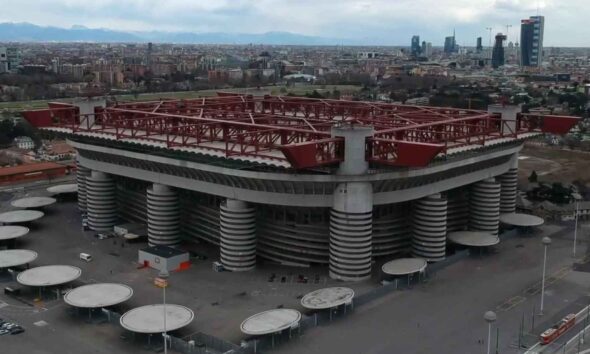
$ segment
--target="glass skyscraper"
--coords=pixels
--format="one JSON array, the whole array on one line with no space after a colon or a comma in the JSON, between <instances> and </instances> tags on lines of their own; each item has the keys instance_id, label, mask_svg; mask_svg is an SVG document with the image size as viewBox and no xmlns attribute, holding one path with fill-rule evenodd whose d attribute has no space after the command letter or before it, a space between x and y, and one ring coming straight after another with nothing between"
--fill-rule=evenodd
<instances>
[{"instance_id":1,"label":"glass skyscraper","mask_svg":"<svg viewBox=\"0 0 590 354\"><path fill-rule=\"evenodd\" d=\"M492 57L492 66L493 68L497 68L504 65L505 63L505 56L503 43L507 38L507 36L500 33L498 33L495 38L495 44L493 48Z\"/></svg>"},{"instance_id":2,"label":"glass skyscraper","mask_svg":"<svg viewBox=\"0 0 590 354\"><path fill-rule=\"evenodd\" d=\"M417 57L419 56L421 51L420 38L418 35L414 35L411 40L411 52L412 56Z\"/></svg>"},{"instance_id":3,"label":"glass skyscraper","mask_svg":"<svg viewBox=\"0 0 590 354\"><path fill-rule=\"evenodd\" d=\"M532 16L528 19L521 20L521 37L520 41L521 53L520 58L521 62L521 66L528 67L540 67L542 62L543 48L544 18L544 16Z\"/></svg>"}]
</instances>

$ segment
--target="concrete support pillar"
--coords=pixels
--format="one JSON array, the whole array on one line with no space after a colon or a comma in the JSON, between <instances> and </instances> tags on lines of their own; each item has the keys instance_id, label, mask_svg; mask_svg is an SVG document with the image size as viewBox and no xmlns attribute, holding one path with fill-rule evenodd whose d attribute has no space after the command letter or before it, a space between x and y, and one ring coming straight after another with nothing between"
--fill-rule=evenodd
<instances>
[{"instance_id":1,"label":"concrete support pillar","mask_svg":"<svg viewBox=\"0 0 590 354\"><path fill-rule=\"evenodd\" d=\"M482 231L487 232L494 235L498 235L500 208L500 202L501 186L493 178L478 182L472 185L470 193L470 220L469 224L471 230Z\"/></svg>"},{"instance_id":2,"label":"concrete support pillar","mask_svg":"<svg viewBox=\"0 0 590 354\"><path fill-rule=\"evenodd\" d=\"M78 206L80 211L85 212L87 209L87 197L86 178L91 175L91 170L83 166L77 162L76 178L78 189L77 196L78 194Z\"/></svg>"},{"instance_id":3,"label":"concrete support pillar","mask_svg":"<svg viewBox=\"0 0 590 354\"><path fill-rule=\"evenodd\" d=\"M251 207L245 202L237 200L229 199L220 205L220 254L221 262L226 269L233 271L246 271L254 269L256 264L256 214L255 209Z\"/></svg>"},{"instance_id":4,"label":"concrete support pillar","mask_svg":"<svg viewBox=\"0 0 590 354\"><path fill-rule=\"evenodd\" d=\"M500 208L500 213L514 213L516 209L516 200L518 189L517 190L518 178L518 164L517 155L515 154L511 168L505 173L499 176L498 179L501 185Z\"/></svg>"},{"instance_id":5,"label":"concrete support pillar","mask_svg":"<svg viewBox=\"0 0 590 354\"><path fill-rule=\"evenodd\" d=\"M439 194L435 194L413 202L412 221L412 255L423 258L430 262L440 261L445 259L446 251L447 215L447 200Z\"/></svg>"},{"instance_id":6,"label":"concrete support pillar","mask_svg":"<svg viewBox=\"0 0 590 354\"><path fill-rule=\"evenodd\" d=\"M180 243L180 207L177 192L167 186L156 183L147 188L147 213L148 241L150 246L156 245L175 246Z\"/></svg>"},{"instance_id":7,"label":"concrete support pillar","mask_svg":"<svg viewBox=\"0 0 590 354\"><path fill-rule=\"evenodd\" d=\"M371 274L372 242L372 215L373 201L372 184L363 182L338 184L334 193L334 200L330 218L329 267L329 274L331 278L347 281L358 281L370 278Z\"/></svg>"},{"instance_id":8,"label":"concrete support pillar","mask_svg":"<svg viewBox=\"0 0 590 354\"><path fill-rule=\"evenodd\" d=\"M87 97L89 98L79 99L72 103L77 107L80 115L80 127L84 129L90 128L94 125L95 121L95 111L97 107L106 107L106 101L104 97Z\"/></svg>"},{"instance_id":9,"label":"concrete support pillar","mask_svg":"<svg viewBox=\"0 0 590 354\"><path fill-rule=\"evenodd\" d=\"M360 281L371 277L372 245L372 225L373 197L372 184L367 182L348 182L338 184L333 195L333 205L330 216L329 261L329 274L331 278L347 281ZM344 138L344 161L340 163L337 174L353 176L367 174L368 164L365 157L366 153L366 138L373 135L373 128L366 126L344 125L332 128L332 136Z\"/></svg>"},{"instance_id":10,"label":"concrete support pillar","mask_svg":"<svg viewBox=\"0 0 590 354\"><path fill-rule=\"evenodd\" d=\"M86 177L86 200L88 219L88 225L92 230L99 231L112 231L117 219L116 192L116 188L115 183L111 176L105 173L97 171L92 171L90 176Z\"/></svg>"},{"instance_id":11,"label":"concrete support pillar","mask_svg":"<svg viewBox=\"0 0 590 354\"><path fill-rule=\"evenodd\" d=\"M522 112L522 106L520 105L493 104L488 106L488 113L495 113L500 115L502 121L501 130L502 134L509 135L516 133L516 119L518 114Z\"/></svg>"}]
</instances>

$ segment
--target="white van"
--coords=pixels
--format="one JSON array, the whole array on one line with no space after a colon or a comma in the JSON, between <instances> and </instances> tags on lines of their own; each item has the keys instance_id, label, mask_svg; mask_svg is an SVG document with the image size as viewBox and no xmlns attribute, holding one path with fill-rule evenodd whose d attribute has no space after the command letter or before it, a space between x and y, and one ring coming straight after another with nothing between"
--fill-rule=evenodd
<instances>
[{"instance_id":1,"label":"white van","mask_svg":"<svg viewBox=\"0 0 590 354\"><path fill-rule=\"evenodd\" d=\"M84 261L88 262L92 261L92 256L90 254L84 253L80 253L79 258Z\"/></svg>"}]
</instances>

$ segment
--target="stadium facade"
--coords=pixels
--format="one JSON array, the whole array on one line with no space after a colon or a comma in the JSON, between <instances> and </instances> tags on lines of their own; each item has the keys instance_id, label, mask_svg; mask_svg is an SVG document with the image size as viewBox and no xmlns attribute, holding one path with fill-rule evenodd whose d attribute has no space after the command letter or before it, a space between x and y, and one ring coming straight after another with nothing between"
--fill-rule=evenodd
<instances>
[{"instance_id":1,"label":"stadium facade","mask_svg":"<svg viewBox=\"0 0 590 354\"><path fill-rule=\"evenodd\" d=\"M373 259L382 257L393 258L411 253L434 263L445 258L447 233L456 230L478 230L498 234L499 214L514 212L517 193L518 154L525 140L547 133L564 134L578 122L576 117L523 114L516 106L490 106L489 111L410 106L371 102L311 99L291 97L222 94L211 98L141 102L107 102L101 98L92 98L72 104L50 103L48 109L23 112L24 117L35 126L65 136L78 151L79 208L88 215L89 226L96 231L110 229L122 219L147 224L149 243L153 245L176 245L193 240L219 245L222 265L235 272L254 269L258 259L294 266L328 265L331 278L346 280L362 280L371 276Z\"/></svg>"}]
</instances>

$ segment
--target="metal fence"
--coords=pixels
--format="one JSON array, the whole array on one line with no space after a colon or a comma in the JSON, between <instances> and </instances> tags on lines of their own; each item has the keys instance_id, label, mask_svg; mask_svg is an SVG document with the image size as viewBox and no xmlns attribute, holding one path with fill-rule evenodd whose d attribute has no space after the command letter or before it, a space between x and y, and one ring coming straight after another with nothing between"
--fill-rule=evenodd
<instances>
[{"instance_id":1,"label":"metal fence","mask_svg":"<svg viewBox=\"0 0 590 354\"><path fill-rule=\"evenodd\" d=\"M219 354L228 353L240 349L240 347L234 343L206 334L201 332L197 332L180 338L168 335L169 347L178 352L185 354ZM102 313L98 316L111 323L119 323L121 316L119 313L106 309L102 309ZM163 347L163 341L159 339L161 336L150 337L150 347L157 351ZM92 315L96 318L97 314Z\"/></svg>"},{"instance_id":2,"label":"metal fence","mask_svg":"<svg viewBox=\"0 0 590 354\"><path fill-rule=\"evenodd\" d=\"M206 354L239 353L235 350L240 350L240 347L228 341L203 333L199 332L180 338L170 336L170 345L172 349L184 354Z\"/></svg>"}]
</instances>

